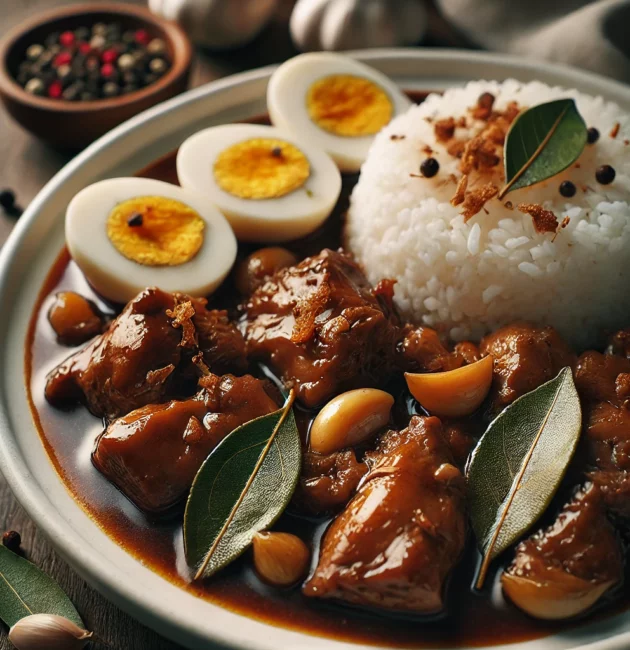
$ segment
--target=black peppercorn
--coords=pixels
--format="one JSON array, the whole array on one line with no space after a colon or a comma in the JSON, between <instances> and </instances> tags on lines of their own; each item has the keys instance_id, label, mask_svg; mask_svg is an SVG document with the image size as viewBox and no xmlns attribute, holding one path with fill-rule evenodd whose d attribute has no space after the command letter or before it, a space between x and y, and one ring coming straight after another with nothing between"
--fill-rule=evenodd
<instances>
[{"instance_id":1,"label":"black peppercorn","mask_svg":"<svg viewBox=\"0 0 630 650\"><path fill-rule=\"evenodd\" d=\"M11 530L4 533L2 539L3 545L11 551L16 553L20 550L21 542L21 535L16 531Z\"/></svg>"},{"instance_id":2,"label":"black peppercorn","mask_svg":"<svg viewBox=\"0 0 630 650\"><path fill-rule=\"evenodd\" d=\"M602 165L597 169L595 174L597 182L603 185L611 184L615 178L616 174L615 170L612 166L608 165Z\"/></svg>"},{"instance_id":3,"label":"black peppercorn","mask_svg":"<svg viewBox=\"0 0 630 650\"><path fill-rule=\"evenodd\" d=\"M576 193L576 188L575 184L570 181L566 180L560 184L559 188L560 194L564 197L568 198L573 197Z\"/></svg>"},{"instance_id":4,"label":"black peppercorn","mask_svg":"<svg viewBox=\"0 0 630 650\"><path fill-rule=\"evenodd\" d=\"M600 135L599 130L594 127L590 127L587 132L587 141L589 144L593 144L599 139Z\"/></svg>"},{"instance_id":5,"label":"black peppercorn","mask_svg":"<svg viewBox=\"0 0 630 650\"><path fill-rule=\"evenodd\" d=\"M133 212L126 222L129 227L139 227L143 225L143 215L138 212Z\"/></svg>"},{"instance_id":6,"label":"black peppercorn","mask_svg":"<svg viewBox=\"0 0 630 650\"><path fill-rule=\"evenodd\" d=\"M420 166L420 171L423 176L427 178L431 178L437 174L439 170L439 164L437 160L433 157L429 157L422 162Z\"/></svg>"},{"instance_id":7,"label":"black peppercorn","mask_svg":"<svg viewBox=\"0 0 630 650\"><path fill-rule=\"evenodd\" d=\"M281 147L274 147L271 152L274 157L279 157L283 154L282 153Z\"/></svg>"},{"instance_id":8,"label":"black peppercorn","mask_svg":"<svg viewBox=\"0 0 630 650\"><path fill-rule=\"evenodd\" d=\"M0 204L5 210L9 210L15 206L15 195L13 191L8 189L3 189L5 190L0 191Z\"/></svg>"}]
</instances>

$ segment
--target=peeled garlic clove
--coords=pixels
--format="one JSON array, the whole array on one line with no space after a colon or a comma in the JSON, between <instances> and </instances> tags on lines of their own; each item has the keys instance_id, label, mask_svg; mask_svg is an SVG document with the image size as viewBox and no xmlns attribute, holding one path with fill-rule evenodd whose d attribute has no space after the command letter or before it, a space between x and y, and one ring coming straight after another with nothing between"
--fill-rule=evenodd
<instances>
[{"instance_id":1,"label":"peeled garlic clove","mask_svg":"<svg viewBox=\"0 0 630 650\"><path fill-rule=\"evenodd\" d=\"M292 586L307 574L310 557L310 551L306 544L298 537L289 533L269 532L260 532L253 537L253 549L254 567L262 580L274 586Z\"/></svg>"},{"instance_id":2,"label":"peeled garlic clove","mask_svg":"<svg viewBox=\"0 0 630 650\"><path fill-rule=\"evenodd\" d=\"M434 373L405 373L407 385L414 398L432 415L447 417L459 417L470 415L482 404L490 389L492 381L493 365L493 359L490 355L476 362L450 371Z\"/></svg>"},{"instance_id":3,"label":"peeled garlic clove","mask_svg":"<svg viewBox=\"0 0 630 650\"><path fill-rule=\"evenodd\" d=\"M343 393L326 404L314 420L309 435L309 442L311 449L322 454L328 454L344 448L359 444L374 435L378 430L387 425L394 399L390 394L378 389L358 389Z\"/></svg>"},{"instance_id":4,"label":"peeled garlic clove","mask_svg":"<svg viewBox=\"0 0 630 650\"><path fill-rule=\"evenodd\" d=\"M9 638L17 650L79 650L85 647L94 634L82 629L65 617L48 614L34 614L21 619L10 629Z\"/></svg>"},{"instance_id":5,"label":"peeled garlic clove","mask_svg":"<svg viewBox=\"0 0 630 650\"><path fill-rule=\"evenodd\" d=\"M528 614L536 618L548 620L558 620L574 617L591 608L608 589L614 585L616 581L609 581L598 583L584 580L560 570L555 570L548 581L540 582L505 572L501 577L501 583L504 592L515 605Z\"/></svg>"}]
</instances>

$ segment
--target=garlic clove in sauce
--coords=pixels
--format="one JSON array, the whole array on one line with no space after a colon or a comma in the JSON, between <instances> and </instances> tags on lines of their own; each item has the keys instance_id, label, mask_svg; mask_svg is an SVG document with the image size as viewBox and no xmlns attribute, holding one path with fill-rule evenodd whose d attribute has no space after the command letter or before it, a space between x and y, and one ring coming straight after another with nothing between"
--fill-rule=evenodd
<instances>
[{"instance_id":1,"label":"garlic clove in sauce","mask_svg":"<svg viewBox=\"0 0 630 650\"><path fill-rule=\"evenodd\" d=\"M79 650L85 647L93 636L92 632L82 629L65 617L48 614L34 614L21 619L10 629L9 638L17 650Z\"/></svg>"},{"instance_id":2,"label":"garlic clove in sauce","mask_svg":"<svg viewBox=\"0 0 630 650\"><path fill-rule=\"evenodd\" d=\"M405 377L409 390L413 396L430 414L440 417L462 417L471 414L480 407L490 390L493 376L493 356L487 356L474 363L450 371L431 373L405 373Z\"/></svg>"},{"instance_id":3,"label":"garlic clove in sauce","mask_svg":"<svg viewBox=\"0 0 630 650\"><path fill-rule=\"evenodd\" d=\"M253 539L253 552L254 566L259 577L269 584L279 587L285 587L293 585L306 575L310 558L310 551L307 545L298 537L292 534L280 532L258 532Z\"/></svg>"}]
</instances>

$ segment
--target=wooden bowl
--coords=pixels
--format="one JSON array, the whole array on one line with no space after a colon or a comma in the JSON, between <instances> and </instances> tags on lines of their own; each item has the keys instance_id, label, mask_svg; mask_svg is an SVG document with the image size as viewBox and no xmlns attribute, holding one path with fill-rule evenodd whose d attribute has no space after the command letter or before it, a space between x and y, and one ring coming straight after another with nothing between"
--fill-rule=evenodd
<instances>
[{"instance_id":1,"label":"wooden bowl","mask_svg":"<svg viewBox=\"0 0 630 650\"><path fill-rule=\"evenodd\" d=\"M13 29L0 42L0 96L7 110L18 123L38 137L55 146L72 149L82 148L125 120L146 109L186 90L193 57L193 48L188 38L179 26L154 15L146 8L116 3L86 3L68 6L45 12ZM33 43L42 42L49 33L75 29L81 26L90 26L98 22L118 22L123 30L146 29L152 37L161 38L166 44L171 66L165 74L152 84L126 95L90 101L69 101L38 96L28 93L17 83L15 76L20 62L24 60L26 48Z\"/></svg>"}]
</instances>

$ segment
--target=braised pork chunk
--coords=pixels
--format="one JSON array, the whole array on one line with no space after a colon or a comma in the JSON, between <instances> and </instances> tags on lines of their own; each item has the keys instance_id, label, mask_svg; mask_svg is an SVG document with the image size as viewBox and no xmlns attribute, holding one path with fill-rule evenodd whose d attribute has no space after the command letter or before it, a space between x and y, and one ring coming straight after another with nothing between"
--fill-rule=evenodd
<instances>
[{"instance_id":1,"label":"braised pork chunk","mask_svg":"<svg viewBox=\"0 0 630 650\"><path fill-rule=\"evenodd\" d=\"M442 425L437 418L413 417L407 429L385 433L375 451L370 456L370 469L358 492L325 533L318 565L313 576L304 586L305 596L342 599L355 604L393 610L420 613L436 612L442 608L445 580L459 557L464 546L467 528L464 501L464 483L461 475L455 467L443 435Z\"/></svg>"},{"instance_id":2,"label":"braised pork chunk","mask_svg":"<svg viewBox=\"0 0 630 650\"><path fill-rule=\"evenodd\" d=\"M568 366L575 367L576 356L555 330L551 327L541 327L522 322L502 327L482 339L479 347L482 356L492 355L494 359L494 374L491 398L495 408L502 408L523 395L555 377L562 368Z\"/></svg>"},{"instance_id":3,"label":"braised pork chunk","mask_svg":"<svg viewBox=\"0 0 630 650\"><path fill-rule=\"evenodd\" d=\"M515 558L502 577L503 588L519 607L536 617L550 619L574 616L589 608L606 592L622 579L623 567L623 550L613 528L607 518L601 492L595 484L589 483L577 490L573 498L564 508L551 526L532 535L516 548Z\"/></svg>"},{"instance_id":4,"label":"braised pork chunk","mask_svg":"<svg viewBox=\"0 0 630 650\"><path fill-rule=\"evenodd\" d=\"M244 343L241 334L228 320L225 312L206 310L206 300L168 293L150 287L133 299L111 324L108 330L66 360L48 375L46 387L46 399L55 406L66 406L82 400L94 415L115 418L142 406L157 403L194 392L197 376L191 358L201 350L205 363L214 371L239 373L245 370Z\"/></svg>"},{"instance_id":5,"label":"braised pork chunk","mask_svg":"<svg viewBox=\"0 0 630 650\"><path fill-rule=\"evenodd\" d=\"M346 389L382 382L392 372L398 333L395 317L384 298L375 295L359 267L345 254L325 249L319 255L306 259L297 265L283 269L254 292L244 306L243 324L249 358L268 364L286 384L296 389L299 400L308 407L314 407Z\"/></svg>"},{"instance_id":6,"label":"braised pork chunk","mask_svg":"<svg viewBox=\"0 0 630 650\"><path fill-rule=\"evenodd\" d=\"M345 506L354 494L361 480L368 470L367 463L358 461L354 449L346 450L325 455L310 451L304 452L302 472L299 485L294 500L300 508L313 514L319 514L327 512L334 512Z\"/></svg>"},{"instance_id":7,"label":"braised pork chunk","mask_svg":"<svg viewBox=\"0 0 630 650\"><path fill-rule=\"evenodd\" d=\"M265 383L248 375L242 377L209 375L200 379L200 390L191 399L144 406L112 422L98 439L92 458L94 465L131 500L145 512L158 513L167 510L183 498L188 491L199 468L213 448L233 429L257 417L273 412L279 407L265 389Z\"/></svg>"},{"instance_id":8,"label":"braised pork chunk","mask_svg":"<svg viewBox=\"0 0 630 650\"><path fill-rule=\"evenodd\" d=\"M623 356L607 355L591 351L580 356L575 373L576 382L582 401L584 413L584 432L589 454L589 463L591 467L590 478L600 487L608 507L613 513L630 522L630 404L627 393L627 380L630 376L630 359Z\"/></svg>"}]
</instances>

